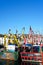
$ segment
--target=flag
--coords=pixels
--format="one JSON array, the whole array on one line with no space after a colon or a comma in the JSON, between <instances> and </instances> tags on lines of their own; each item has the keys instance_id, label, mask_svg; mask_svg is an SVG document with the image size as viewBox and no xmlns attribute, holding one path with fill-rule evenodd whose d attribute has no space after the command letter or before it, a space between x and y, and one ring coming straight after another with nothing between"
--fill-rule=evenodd
<instances>
[{"instance_id":1,"label":"flag","mask_svg":"<svg viewBox=\"0 0 43 65\"><path fill-rule=\"evenodd\" d=\"M32 29L30 25L30 34L34 34L33 30Z\"/></svg>"},{"instance_id":2,"label":"flag","mask_svg":"<svg viewBox=\"0 0 43 65\"><path fill-rule=\"evenodd\" d=\"M9 35L11 33L11 29L9 29L8 33L9 31Z\"/></svg>"},{"instance_id":3,"label":"flag","mask_svg":"<svg viewBox=\"0 0 43 65\"><path fill-rule=\"evenodd\" d=\"M25 27L23 27L22 29L22 33L23 35L25 31Z\"/></svg>"},{"instance_id":4,"label":"flag","mask_svg":"<svg viewBox=\"0 0 43 65\"><path fill-rule=\"evenodd\" d=\"M28 43L27 42L26 38L24 38L24 44Z\"/></svg>"},{"instance_id":5,"label":"flag","mask_svg":"<svg viewBox=\"0 0 43 65\"><path fill-rule=\"evenodd\" d=\"M17 35L18 31L16 28L16 33Z\"/></svg>"}]
</instances>

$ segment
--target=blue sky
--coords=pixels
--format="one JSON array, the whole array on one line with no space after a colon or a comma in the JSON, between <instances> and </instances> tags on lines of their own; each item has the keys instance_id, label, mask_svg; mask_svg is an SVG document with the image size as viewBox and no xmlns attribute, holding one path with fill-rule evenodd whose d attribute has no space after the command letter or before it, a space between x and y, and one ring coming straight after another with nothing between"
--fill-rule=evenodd
<instances>
[{"instance_id":1,"label":"blue sky","mask_svg":"<svg viewBox=\"0 0 43 65\"><path fill-rule=\"evenodd\" d=\"M43 0L0 0L0 33L5 34L3 33L8 33L9 27L12 31L10 32L15 33L15 31L17 28L20 34L21 32L23 27L25 27L25 33L29 33L29 27L31 26L34 31L37 32L39 31L41 35L42 33L43 35Z\"/></svg>"}]
</instances>

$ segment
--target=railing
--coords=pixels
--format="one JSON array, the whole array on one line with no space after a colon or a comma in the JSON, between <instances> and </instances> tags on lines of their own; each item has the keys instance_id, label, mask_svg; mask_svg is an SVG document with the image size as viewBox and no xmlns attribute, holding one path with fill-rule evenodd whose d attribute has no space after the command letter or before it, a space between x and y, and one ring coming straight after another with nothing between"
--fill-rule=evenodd
<instances>
[{"instance_id":1,"label":"railing","mask_svg":"<svg viewBox=\"0 0 43 65\"><path fill-rule=\"evenodd\" d=\"M42 56L43 54L39 53L29 52L21 52L22 63L24 63L24 65L37 65L36 63L40 63L38 65L43 65L43 59L42 61L43 57ZM31 64L29 64L29 63L30 63Z\"/></svg>"}]
</instances>

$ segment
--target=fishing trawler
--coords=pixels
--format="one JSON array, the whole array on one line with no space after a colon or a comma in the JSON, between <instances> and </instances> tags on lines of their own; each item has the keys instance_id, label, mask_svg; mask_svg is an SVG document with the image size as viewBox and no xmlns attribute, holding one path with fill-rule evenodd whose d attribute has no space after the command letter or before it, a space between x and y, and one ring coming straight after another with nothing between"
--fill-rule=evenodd
<instances>
[{"instance_id":1,"label":"fishing trawler","mask_svg":"<svg viewBox=\"0 0 43 65\"><path fill-rule=\"evenodd\" d=\"M24 62L24 65L29 65L27 64L33 65L31 64L36 65L34 64L39 65L42 64L43 65L43 57L42 59L43 53L43 36L38 34L34 34L34 33L31 27L30 28L30 33L28 34L24 34L24 29L22 35L17 34L13 34L9 33L10 34L5 34L3 38L4 38L4 43L3 44L6 49L6 51L10 53L14 53L15 51L16 46L18 48L20 48L21 56L23 62L22 65L23 65ZM37 64L37 63L38 63L39 64Z\"/></svg>"}]
</instances>

